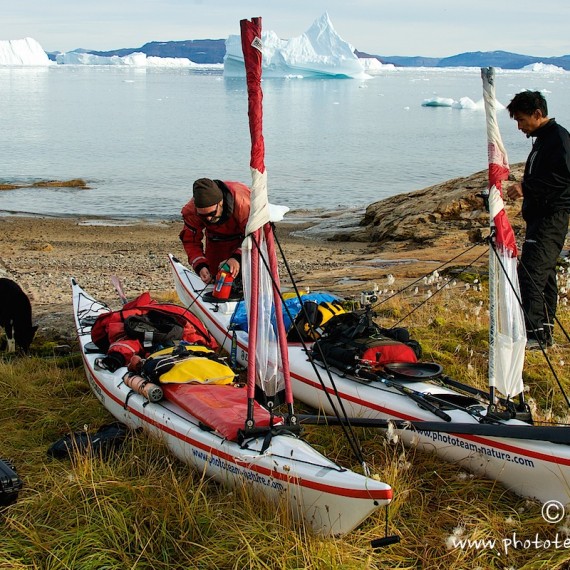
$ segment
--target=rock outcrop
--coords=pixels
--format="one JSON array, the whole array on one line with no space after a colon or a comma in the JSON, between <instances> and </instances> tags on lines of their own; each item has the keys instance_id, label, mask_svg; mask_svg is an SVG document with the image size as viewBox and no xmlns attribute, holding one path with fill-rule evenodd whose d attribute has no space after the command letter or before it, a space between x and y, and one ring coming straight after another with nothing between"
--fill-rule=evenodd
<instances>
[{"instance_id":1,"label":"rock outcrop","mask_svg":"<svg viewBox=\"0 0 570 570\"><path fill-rule=\"evenodd\" d=\"M420 190L391 197L368 206L359 228L353 232L336 236L332 239L340 241L350 241L372 242L380 244L388 242L407 242L415 247L433 246L446 234L460 232L476 240L489 226L489 217L479 193L487 188L488 171L484 170L467 177L457 178ZM511 223L516 232L523 226L520 210L521 201L514 202L507 199L505 205ZM524 162L511 166L510 181L519 180L523 174Z\"/></svg>"}]
</instances>

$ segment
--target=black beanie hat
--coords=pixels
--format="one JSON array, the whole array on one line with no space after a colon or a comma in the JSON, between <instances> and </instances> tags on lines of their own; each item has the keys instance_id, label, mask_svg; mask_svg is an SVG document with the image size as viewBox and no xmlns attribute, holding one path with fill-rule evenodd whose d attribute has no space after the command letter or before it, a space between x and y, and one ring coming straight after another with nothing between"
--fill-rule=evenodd
<instances>
[{"instance_id":1,"label":"black beanie hat","mask_svg":"<svg viewBox=\"0 0 570 570\"><path fill-rule=\"evenodd\" d=\"M223 196L221 189L218 186L213 180L206 178L202 178L195 181L193 185L193 194L195 206L198 208L206 208L214 205L218 203L222 200Z\"/></svg>"}]
</instances>

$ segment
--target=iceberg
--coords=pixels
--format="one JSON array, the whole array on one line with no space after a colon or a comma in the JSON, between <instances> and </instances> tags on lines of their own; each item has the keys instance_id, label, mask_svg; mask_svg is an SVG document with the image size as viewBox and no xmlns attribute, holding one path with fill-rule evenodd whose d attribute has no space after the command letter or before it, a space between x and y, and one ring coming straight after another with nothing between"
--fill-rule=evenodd
<instances>
[{"instance_id":1,"label":"iceberg","mask_svg":"<svg viewBox=\"0 0 570 570\"><path fill-rule=\"evenodd\" d=\"M136 52L123 56L101 56L79 51L73 51L56 54L56 60L57 64L73 65L103 65L137 67L145 68L150 67L193 68L209 69L216 68L221 69L223 64L198 64L187 58L179 58L148 56L144 53L140 52Z\"/></svg>"},{"instance_id":2,"label":"iceberg","mask_svg":"<svg viewBox=\"0 0 570 570\"><path fill-rule=\"evenodd\" d=\"M465 96L460 98L459 101L454 101L451 108L462 109L469 109L473 110L484 111L484 101L482 98L476 102L470 98ZM502 109L505 107L497 101L496 106L497 109Z\"/></svg>"},{"instance_id":3,"label":"iceberg","mask_svg":"<svg viewBox=\"0 0 570 570\"><path fill-rule=\"evenodd\" d=\"M465 96L460 98L458 101L452 98L440 97L434 97L430 99L424 99L421 105L424 107L445 107L457 109L466 109L479 111L484 110L484 100L482 99L476 102L470 98ZM497 109L504 109L503 105L497 102Z\"/></svg>"},{"instance_id":4,"label":"iceberg","mask_svg":"<svg viewBox=\"0 0 570 570\"><path fill-rule=\"evenodd\" d=\"M521 69L524 71L529 71L551 73L565 73L566 69L550 64L545 64L542 62L537 62L525 66Z\"/></svg>"},{"instance_id":5,"label":"iceberg","mask_svg":"<svg viewBox=\"0 0 570 570\"><path fill-rule=\"evenodd\" d=\"M396 70L395 64L384 64L380 62L377 58L359 58L359 60L362 64L365 72L370 75L376 75L381 73L387 70Z\"/></svg>"},{"instance_id":6,"label":"iceberg","mask_svg":"<svg viewBox=\"0 0 570 570\"><path fill-rule=\"evenodd\" d=\"M429 99L424 99L421 106L428 107L452 107L455 101L455 100L451 98L441 97L434 97Z\"/></svg>"},{"instance_id":7,"label":"iceberg","mask_svg":"<svg viewBox=\"0 0 570 570\"><path fill-rule=\"evenodd\" d=\"M28 38L12 40L0 40L0 65L5 66L48 66L54 64L49 59L46 53L38 42L34 38Z\"/></svg>"},{"instance_id":8,"label":"iceberg","mask_svg":"<svg viewBox=\"0 0 570 570\"><path fill-rule=\"evenodd\" d=\"M286 40L281 40L274 31L262 32L262 69L264 77L311 77L320 76L358 78L362 79L370 77L365 71L365 66L354 53L354 47L337 34L327 13L320 16L303 35ZM224 58L224 77L245 77L245 68L240 35L230 35L226 41L226 54Z\"/></svg>"}]
</instances>

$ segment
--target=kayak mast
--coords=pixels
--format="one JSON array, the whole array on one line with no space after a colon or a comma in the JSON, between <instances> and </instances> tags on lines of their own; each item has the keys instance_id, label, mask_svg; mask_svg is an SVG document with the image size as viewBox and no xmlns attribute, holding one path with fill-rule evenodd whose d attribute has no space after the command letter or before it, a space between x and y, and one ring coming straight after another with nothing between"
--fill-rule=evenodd
<instances>
[{"instance_id":1,"label":"kayak mast","mask_svg":"<svg viewBox=\"0 0 570 570\"><path fill-rule=\"evenodd\" d=\"M508 159L499 131L496 113L495 78L495 69L491 67L481 69L486 117L489 171L488 192L491 237L490 238L489 280L490 316L489 341L489 365L490 411L495 411L495 389L505 395L508 400L520 394L521 412L524 407L522 373L526 341L526 335L517 274L517 249L515 236L504 208L502 193L502 182L508 179L509 171Z\"/></svg>"},{"instance_id":2,"label":"kayak mast","mask_svg":"<svg viewBox=\"0 0 570 570\"><path fill-rule=\"evenodd\" d=\"M252 18L251 22L245 19L240 21L242 47L245 65L248 96L248 110L251 145L250 165L252 178L250 214L246 229L246 238L243 246L244 258L243 263L244 295L248 313L249 344L248 349L248 398L252 409L256 385L267 398L266 405L274 406L273 399L284 389L286 403L289 408L290 421L294 423L293 406L293 396L291 387L286 334L283 319L278 268L273 235L270 221L266 170L264 160L265 149L262 128L262 103L263 95L261 87L262 63L261 18ZM247 418L252 426L252 418Z\"/></svg>"}]
</instances>

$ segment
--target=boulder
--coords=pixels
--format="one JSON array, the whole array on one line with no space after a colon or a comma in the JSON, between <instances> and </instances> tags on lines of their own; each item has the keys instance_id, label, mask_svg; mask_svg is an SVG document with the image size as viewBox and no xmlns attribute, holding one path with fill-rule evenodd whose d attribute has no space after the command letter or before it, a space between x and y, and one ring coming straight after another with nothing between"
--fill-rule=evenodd
<instances>
[{"instance_id":1,"label":"boulder","mask_svg":"<svg viewBox=\"0 0 570 570\"><path fill-rule=\"evenodd\" d=\"M408 242L415 247L432 246L447 233L463 232L468 236L479 236L489 227L489 217L480 194L488 185L488 171L484 170L467 177L457 178L419 190L404 194L400 194L371 204L367 207L358 229L348 234L344 233L331 238L340 241L355 241L381 243L392 242ZM520 215L521 201L513 201L506 199L505 206L515 232L523 227L524 223ZM524 169L524 162L512 166L509 181L520 180ZM511 182L505 181L503 188Z\"/></svg>"}]
</instances>

